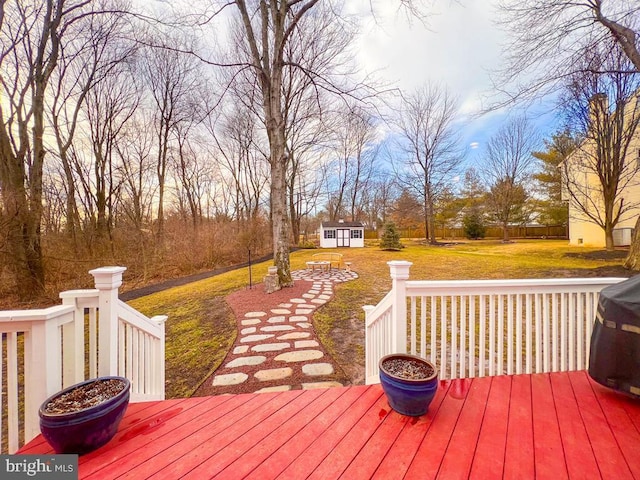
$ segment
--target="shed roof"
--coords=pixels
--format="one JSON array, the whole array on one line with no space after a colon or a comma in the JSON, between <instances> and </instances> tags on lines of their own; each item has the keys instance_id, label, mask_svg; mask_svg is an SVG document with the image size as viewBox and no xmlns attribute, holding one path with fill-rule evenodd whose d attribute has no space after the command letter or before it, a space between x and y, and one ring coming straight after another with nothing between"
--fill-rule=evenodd
<instances>
[{"instance_id":1,"label":"shed roof","mask_svg":"<svg viewBox=\"0 0 640 480\"><path fill-rule=\"evenodd\" d=\"M331 228L334 227L347 227L360 228L364 228L364 226L361 222L357 221L353 222L337 221L330 221L328 222L322 222L322 226Z\"/></svg>"}]
</instances>

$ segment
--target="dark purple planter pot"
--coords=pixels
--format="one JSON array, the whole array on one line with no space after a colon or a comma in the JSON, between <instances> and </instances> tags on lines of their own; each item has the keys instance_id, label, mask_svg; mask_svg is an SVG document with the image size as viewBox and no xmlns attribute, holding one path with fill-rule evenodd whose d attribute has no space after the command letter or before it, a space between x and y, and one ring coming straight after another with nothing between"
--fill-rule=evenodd
<instances>
[{"instance_id":1,"label":"dark purple planter pot","mask_svg":"<svg viewBox=\"0 0 640 480\"><path fill-rule=\"evenodd\" d=\"M130 381L123 377L99 377L101 378L88 380L69 387L57 393L45 400L39 409L40 429L43 436L57 453L73 453L81 455L92 451L104 445L112 439L125 412L129 402L130 392ZM125 388L115 396L97 405L71 413L51 414L44 411L47 404L56 398L80 386L107 379L118 379L125 383Z\"/></svg>"},{"instance_id":2,"label":"dark purple planter pot","mask_svg":"<svg viewBox=\"0 0 640 480\"><path fill-rule=\"evenodd\" d=\"M390 406L394 410L402 415L413 416L420 416L426 413L436 393L438 385L437 371L435 367L432 363L417 356L406 354L392 354L383 357L379 363L379 371L380 381ZM408 358L430 365L433 369L433 375L425 379L406 379L392 374L383 368L383 364L386 360Z\"/></svg>"}]
</instances>

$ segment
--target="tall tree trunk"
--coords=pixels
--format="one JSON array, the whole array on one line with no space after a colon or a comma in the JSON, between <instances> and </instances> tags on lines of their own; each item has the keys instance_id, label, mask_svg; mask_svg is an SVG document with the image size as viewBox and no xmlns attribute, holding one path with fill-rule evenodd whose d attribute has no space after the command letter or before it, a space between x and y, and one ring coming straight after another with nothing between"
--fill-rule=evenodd
<instances>
[{"instance_id":1,"label":"tall tree trunk","mask_svg":"<svg viewBox=\"0 0 640 480\"><path fill-rule=\"evenodd\" d=\"M625 268L632 270L640 271L640 215L639 215L635 225L634 232L629 252L624 264Z\"/></svg>"}]
</instances>

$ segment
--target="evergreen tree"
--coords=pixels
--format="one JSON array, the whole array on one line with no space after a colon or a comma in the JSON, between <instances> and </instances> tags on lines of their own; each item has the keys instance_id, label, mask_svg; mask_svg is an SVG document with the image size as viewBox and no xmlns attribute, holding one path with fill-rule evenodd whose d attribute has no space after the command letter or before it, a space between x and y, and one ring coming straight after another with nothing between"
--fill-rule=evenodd
<instances>
[{"instance_id":1,"label":"evergreen tree","mask_svg":"<svg viewBox=\"0 0 640 480\"><path fill-rule=\"evenodd\" d=\"M484 238L486 230L484 223L483 216L478 207L471 207L463 218L463 225L466 238L471 239L477 239Z\"/></svg>"},{"instance_id":2,"label":"evergreen tree","mask_svg":"<svg viewBox=\"0 0 640 480\"><path fill-rule=\"evenodd\" d=\"M385 225L383 234L381 238L380 244L380 248L384 250L399 250L403 248L403 246L400 241L400 235L396 229L395 224L391 222L385 223Z\"/></svg>"},{"instance_id":3,"label":"evergreen tree","mask_svg":"<svg viewBox=\"0 0 640 480\"><path fill-rule=\"evenodd\" d=\"M539 183L543 198L539 202L540 216L538 222L549 225L566 225L568 221L568 203L562 199L562 170L560 166L565 160L579 145L580 140L568 131L563 131L552 135L551 140L545 140L546 151L531 153L534 157L540 161L541 171L533 176Z\"/></svg>"}]
</instances>

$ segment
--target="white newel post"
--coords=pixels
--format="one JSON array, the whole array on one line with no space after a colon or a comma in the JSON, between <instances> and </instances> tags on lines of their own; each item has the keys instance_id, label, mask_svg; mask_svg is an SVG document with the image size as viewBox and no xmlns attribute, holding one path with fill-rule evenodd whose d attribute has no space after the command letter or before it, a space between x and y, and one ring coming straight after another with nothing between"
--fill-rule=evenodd
<instances>
[{"instance_id":1,"label":"white newel post","mask_svg":"<svg viewBox=\"0 0 640 480\"><path fill-rule=\"evenodd\" d=\"M392 311L392 316L394 327L392 335L392 342L394 353L407 353L407 321L406 298L406 287L405 283L409 276L409 272L412 262L404 261L391 261L386 263L390 266L390 275L392 279L393 304Z\"/></svg>"},{"instance_id":2,"label":"white newel post","mask_svg":"<svg viewBox=\"0 0 640 480\"><path fill-rule=\"evenodd\" d=\"M99 293L98 350L99 348L98 371L98 376L118 375L118 314L117 310L118 290L122 283L122 275L126 268L113 266L111 267L103 267L89 271L89 273L94 276L95 286Z\"/></svg>"}]
</instances>

